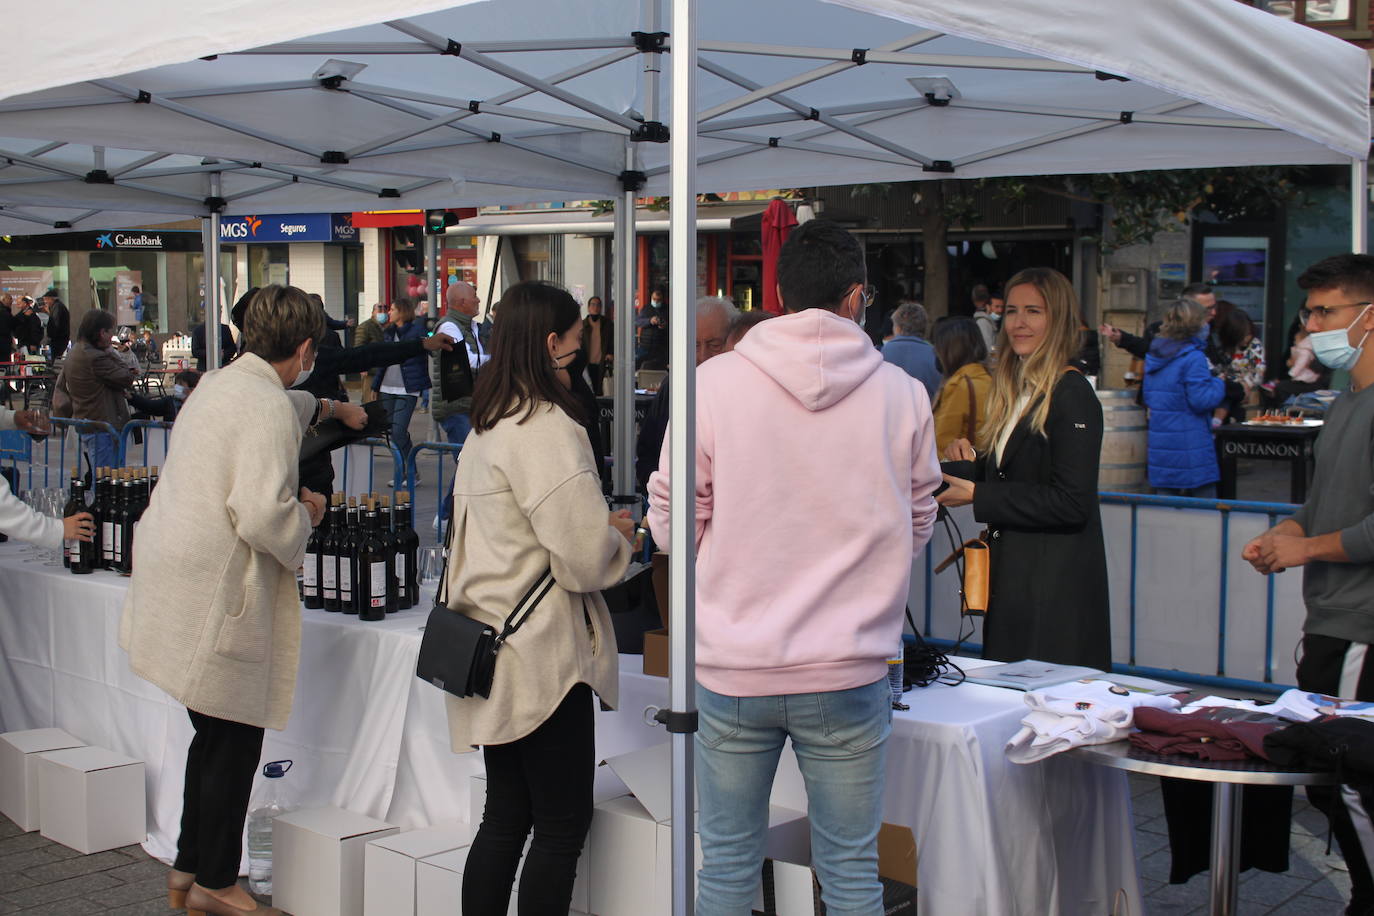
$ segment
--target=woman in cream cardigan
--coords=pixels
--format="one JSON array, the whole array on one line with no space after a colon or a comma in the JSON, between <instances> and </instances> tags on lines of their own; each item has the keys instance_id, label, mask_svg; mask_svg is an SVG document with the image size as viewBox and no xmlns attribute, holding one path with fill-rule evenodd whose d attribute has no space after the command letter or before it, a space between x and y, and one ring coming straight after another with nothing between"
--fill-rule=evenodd
<instances>
[{"instance_id":1,"label":"woman in cream cardigan","mask_svg":"<svg viewBox=\"0 0 1374 916\"><path fill-rule=\"evenodd\" d=\"M491 360L477 380L471 414L473 430L465 444L455 479L450 559L445 581L449 606L498 629L526 591L550 569L556 584L499 652L490 698L447 698L453 751L460 753L483 747L487 777L487 804L465 868L461 911L469 916L504 916L527 835L534 832L521 877L518 908L522 916L567 913L578 859L591 818L594 757L593 691L608 705L617 702L617 651L608 612L599 590L618 582L628 566L633 525L626 513L609 513L567 369L579 350L582 326L579 306L568 293L552 285L528 281L509 288L498 305Z\"/></svg>"},{"instance_id":2,"label":"woman in cream cardigan","mask_svg":"<svg viewBox=\"0 0 1374 916\"><path fill-rule=\"evenodd\" d=\"M290 713L296 677L300 631L300 606L294 573L301 562L307 537L324 512L324 498L297 485L297 464L303 431L317 414L334 415L335 405L285 391L308 375L325 329L322 312L295 287L267 286L248 305L243 327L244 353L232 364L206 375L179 414L160 481L141 520L120 637L134 671L186 706L195 731L188 753L178 854L168 879L170 906L211 914L277 914L279 910L260 906L236 884L241 856L241 837L265 728L283 729Z\"/></svg>"}]
</instances>

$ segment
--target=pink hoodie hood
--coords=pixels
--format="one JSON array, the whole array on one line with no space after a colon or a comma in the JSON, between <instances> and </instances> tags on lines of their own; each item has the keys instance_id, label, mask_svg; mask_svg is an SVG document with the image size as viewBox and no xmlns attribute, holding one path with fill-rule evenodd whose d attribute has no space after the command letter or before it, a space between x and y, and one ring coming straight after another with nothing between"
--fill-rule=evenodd
<instances>
[{"instance_id":1,"label":"pink hoodie hood","mask_svg":"<svg viewBox=\"0 0 1374 916\"><path fill-rule=\"evenodd\" d=\"M940 480L929 400L924 385L886 361L853 321L819 309L768 320L751 331L736 350L705 362L697 376L695 483L697 678L708 689L734 697L843 690L882 679L900 637L913 560L930 537L936 510L931 494ZM658 470L651 478L649 523L660 546L668 550L668 439Z\"/></svg>"},{"instance_id":2,"label":"pink hoodie hood","mask_svg":"<svg viewBox=\"0 0 1374 916\"><path fill-rule=\"evenodd\" d=\"M884 362L865 332L851 320L821 309L809 309L770 320L756 328L736 347L735 352L761 370L811 411L825 409L844 399L873 374Z\"/></svg>"}]
</instances>

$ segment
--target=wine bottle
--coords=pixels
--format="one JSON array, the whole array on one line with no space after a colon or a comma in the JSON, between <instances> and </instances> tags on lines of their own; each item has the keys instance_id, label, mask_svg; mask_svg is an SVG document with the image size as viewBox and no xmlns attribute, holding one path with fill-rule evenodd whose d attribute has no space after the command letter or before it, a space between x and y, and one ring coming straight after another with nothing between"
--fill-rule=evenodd
<instances>
[{"instance_id":1,"label":"wine bottle","mask_svg":"<svg viewBox=\"0 0 1374 916\"><path fill-rule=\"evenodd\" d=\"M355 497L349 497L344 515L344 533L339 542L339 590L341 611L346 614L358 614L357 587L357 551L359 538L357 501Z\"/></svg>"},{"instance_id":2,"label":"wine bottle","mask_svg":"<svg viewBox=\"0 0 1374 916\"><path fill-rule=\"evenodd\" d=\"M112 569L115 545L114 522L114 501L112 491L112 468L101 468L100 480L97 486L97 502L100 527L101 558L100 569Z\"/></svg>"},{"instance_id":3,"label":"wine bottle","mask_svg":"<svg viewBox=\"0 0 1374 916\"><path fill-rule=\"evenodd\" d=\"M321 609L324 605L324 599L321 572L323 545L328 533L328 514L312 531L308 539L303 564L302 587L302 599L304 607L311 609Z\"/></svg>"},{"instance_id":4,"label":"wine bottle","mask_svg":"<svg viewBox=\"0 0 1374 916\"><path fill-rule=\"evenodd\" d=\"M92 571L90 565L90 552L78 537L64 539L64 563L74 575L88 574ZM64 508L63 517L67 518L74 514L87 511L85 500L85 484L80 475L79 465L73 471L70 486L69 500Z\"/></svg>"},{"instance_id":5,"label":"wine bottle","mask_svg":"<svg viewBox=\"0 0 1374 916\"><path fill-rule=\"evenodd\" d=\"M120 509L116 516L118 549L115 567L117 572L128 576L132 571L133 537L133 526L137 511L133 483L133 469L123 469L120 475Z\"/></svg>"},{"instance_id":6,"label":"wine bottle","mask_svg":"<svg viewBox=\"0 0 1374 916\"><path fill-rule=\"evenodd\" d=\"M400 578L404 571L401 566L398 544L393 528L394 517L389 494L380 497L378 535L385 548L387 571L387 596L386 613L396 613L400 608L401 587Z\"/></svg>"},{"instance_id":7,"label":"wine bottle","mask_svg":"<svg viewBox=\"0 0 1374 916\"><path fill-rule=\"evenodd\" d=\"M321 546L320 565L321 590L324 610L338 613L341 609L338 586L339 552L339 544L343 529L343 515L341 494L332 494L330 508L328 514L328 529Z\"/></svg>"},{"instance_id":8,"label":"wine bottle","mask_svg":"<svg viewBox=\"0 0 1374 916\"><path fill-rule=\"evenodd\" d=\"M387 545L379 530L379 519L375 502L368 500L363 514L362 535L357 554L360 576L358 586L360 620L375 621L384 619L386 613L390 578Z\"/></svg>"},{"instance_id":9,"label":"wine bottle","mask_svg":"<svg viewBox=\"0 0 1374 916\"><path fill-rule=\"evenodd\" d=\"M398 554L401 558L399 565L403 572L401 578L404 596L399 605L403 608L413 608L419 603L419 586L418 563L419 537L413 527L411 507L408 494L399 494L400 504L395 522L398 542Z\"/></svg>"}]
</instances>

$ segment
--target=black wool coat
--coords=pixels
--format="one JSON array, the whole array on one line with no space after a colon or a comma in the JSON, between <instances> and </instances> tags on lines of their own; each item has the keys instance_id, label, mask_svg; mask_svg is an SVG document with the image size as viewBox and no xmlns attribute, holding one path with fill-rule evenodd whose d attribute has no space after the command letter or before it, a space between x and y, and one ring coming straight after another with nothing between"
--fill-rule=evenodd
<instances>
[{"instance_id":1,"label":"black wool coat","mask_svg":"<svg viewBox=\"0 0 1374 916\"><path fill-rule=\"evenodd\" d=\"M990 530L991 587L983 634L984 657L1005 662L1031 658L1054 663L1084 665L1110 670L1111 652L1108 586L1097 486L1103 426L1102 410L1095 391L1080 373L1067 370L1053 390L1044 435L1032 433L1028 419L1015 426L999 463L989 457L978 462L973 506L975 518Z\"/></svg>"}]
</instances>

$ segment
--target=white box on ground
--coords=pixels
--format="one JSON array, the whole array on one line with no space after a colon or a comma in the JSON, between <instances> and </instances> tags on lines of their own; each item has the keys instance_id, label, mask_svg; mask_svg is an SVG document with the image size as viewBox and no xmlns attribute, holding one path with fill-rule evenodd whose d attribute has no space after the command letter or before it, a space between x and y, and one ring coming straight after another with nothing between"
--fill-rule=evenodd
<instances>
[{"instance_id":1,"label":"white box on ground","mask_svg":"<svg viewBox=\"0 0 1374 916\"><path fill-rule=\"evenodd\" d=\"M578 863L571 901L571 911L575 913L590 913L590 856L591 838L589 833ZM594 775L593 792L593 805L615 798L626 795L628 790L625 784L616 773L608 768L598 767ZM485 806L486 776L471 776L470 781L470 810L473 814L472 834L475 839ZM524 852L528 852L530 841L527 841Z\"/></svg>"},{"instance_id":2,"label":"white box on ground","mask_svg":"<svg viewBox=\"0 0 1374 916\"><path fill-rule=\"evenodd\" d=\"M398 833L398 829L383 821L335 807L293 811L275 819L273 831L273 905L297 916L362 916L365 850L367 842Z\"/></svg>"},{"instance_id":3,"label":"white box on ground","mask_svg":"<svg viewBox=\"0 0 1374 916\"><path fill-rule=\"evenodd\" d=\"M40 829L44 837L86 854L142 843L147 838L144 763L106 749L85 746L45 752L38 756Z\"/></svg>"},{"instance_id":4,"label":"white box on ground","mask_svg":"<svg viewBox=\"0 0 1374 916\"><path fill-rule=\"evenodd\" d=\"M456 912L461 912L462 879L470 846L464 847L420 860L416 865L416 916L451 916ZM513 890L506 916L517 916L517 895Z\"/></svg>"},{"instance_id":5,"label":"white box on ground","mask_svg":"<svg viewBox=\"0 0 1374 916\"><path fill-rule=\"evenodd\" d=\"M420 860L467 846L470 841L470 828L466 823L456 822L395 834L366 842L363 916L412 916L416 911L417 864Z\"/></svg>"},{"instance_id":6,"label":"white box on ground","mask_svg":"<svg viewBox=\"0 0 1374 916\"><path fill-rule=\"evenodd\" d=\"M0 734L0 812L16 823L22 830L31 831L39 828L39 763L37 755L45 752L85 746L84 742L57 728L43 728Z\"/></svg>"},{"instance_id":7,"label":"white box on ground","mask_svg":"<svg viewBox=\"0 0 1374 916\"><path fill-rule=\"evenodd\" d=\"M628 787L633 795L614 798L596 805L588 843L591 891L589 912L602 916L657 916L669 913L672 876L671 771L668 743L604 761ZM764 855L806 859L809 855L809 830L804 813L771 805ZM695 868L701 867L700 835L695 836Z\"/></svg>"}]
</instances>

